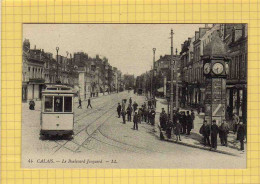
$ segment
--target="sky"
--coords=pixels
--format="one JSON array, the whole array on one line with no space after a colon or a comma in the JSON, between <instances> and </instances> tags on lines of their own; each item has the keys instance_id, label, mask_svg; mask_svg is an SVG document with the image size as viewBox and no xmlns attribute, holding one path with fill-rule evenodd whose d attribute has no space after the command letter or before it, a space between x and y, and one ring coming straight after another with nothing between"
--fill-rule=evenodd
<instances>
[{"instance_id":1,"label":"sky","mask_svg":"<svg viewBox=\"0 0 260 184\"><path fill-rule=\"evenodd\" d=\"M156 52L155 56L156 60L160 58L160 55L171 54L170 46L171 48L170 32L172 28L174 30L173 41L174 54L177 47L179 53L181 48L181 44L190 37L193 37L200 27L204 27L204 24L23 24L23 39L29 39L32 49L36 44L36 48L42 49L46 52L52 52L56 57L56 47L59 46L59 55L67 56L66 51L72 54L76 52L82 51L86 53L91 57L95 57L97 53L101 57L107 57L109 62L113 67L117 67L124 74L133 74L136 76L141 74L151 69L153 58L153 48L156 48Z\"/></svg>"}]
</instances>

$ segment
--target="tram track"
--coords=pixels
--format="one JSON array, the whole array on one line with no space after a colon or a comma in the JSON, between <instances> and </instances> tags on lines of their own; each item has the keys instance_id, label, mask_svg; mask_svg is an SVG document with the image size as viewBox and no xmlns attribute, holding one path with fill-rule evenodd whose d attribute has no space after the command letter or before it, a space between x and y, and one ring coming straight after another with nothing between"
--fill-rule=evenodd
<instances>
[{"instance_id":1,"label":"tram track","mask_svg":"<svg viewBox=\"0 0 260 184\"><path fill-rule=\"evenodd\" d=\"M102 114L100 115L96 118L91 123L86 126L85 126L74 134L74 138L75 140L75 136L76 136L81 133L81 132L85 130L91 125L94 123L104 115L105 114ZM55 153L61 149L63 147L69 142L71 142L75 143L75 141L69 140L68 140L63 144L58 143L58 141L54 141L60 145L62 146L60 147L56 150L53 152ZM106 114L109 110L110 112L113 107L114 109L114 106L110 108L106 111Z\"/></svg>"},{"instance_id":2,"label":"tram track","mask_svg":"<svg viewBox=\"0 0 260 184\"><path fill-rule=\"evenodd\" d=\"M128 151L132 152L139 153L139 151L134 151L134 150L130 148L130 149L125 147L125 146L130 147L137 149L140 149L148 152L152 152L163 153L158 151L146 149L142 147L136 146L130 144L124 143L126 142L119 141L104 134L100 129L104 123L114 115L114 113L113 113L107 117L103 122L103 123L96 128L92 133L89 133L87 128L86 127L86 132L88 135L88 137L77 150L81 148L82 147L86 148L85 146L86 142L90 141L90 139L93 139L101 143L114 147ZM99 132L101 136L102 136L107 139L116 143L116 144L120 144L124 147L109 143L108 143L93 136L96 132ZM148 130L149 129L145 128L146 129Z\"/></svg>"},{"instance_id":3,"label":"tram track","mask_svg":"<svg viewBox=\"0 0 260 184\"><path fill-rule=\"evenodd\" d=\"M110 119L116 113L111 113L110 115L106 116L104 115L110 112L117 104L115 104L104 113L100 116L99 116L92 122L75 134L75 137L85 129L88 137L80 144L72 140L71 141L74 144L78 146L77 147L76 149L72 149L66 146L67 143L70 142L70 141L66 141L64 144L56 143L60 145L60 147L53 153L55 153L61 149L62 148L64 148L75 153L81 148L86 148L84 149L91 150L85 145L93 139L103 144L120 149L127 151L134 152L134 153L138 153L141 152L136 150L142 150L148 152L152 152L163 153L158 151L146 149L142 147L136 146L120 141L119 141L104 134L100 129L108 119ZM106 117L98 127L91 133L89 133L88 128L96 122L102 117ZM106 142L106 140L101 140L98 138L94 137L97 132L103 137L109 141L111 141L115 143L116 144ZM99 110L97 110L96 111L87 114L91 114L97 111ZM104 103L100 103L102 104L106 103L105 101ZM120 145L115 145L118 144Z\"/></svg>"},{"instance_id":4,"label":"tram track","mask_svg":"<svg viewBox=\"0 0 260 184\"><path fill-rule=\"evenodd\" d=\"M117 104L116 102L114 105L97 117L97 118L86 126L78 131L74 135L74 140L75 138L75 137L85 130L100 119L100 118L104 117L104 114L108 113L110 111L115 108L115 107ZM59 148L55 150L53 154L54 154L60 150L62 148L68 149L69 150L75 153L78 148L76 150L72 150L72 149L66 147L66 144L69 142L71 142L77 145L79 146L77 147L82 147L82 144L79 144L72 140L68 140L63 144L62 144L57 141L54 142L58 144L59 145L61 146ZM98 110L93 111L87 115L86 115L82 118L76 121L77 122L83 119L87 116L94 113L94 112L99 111L101 110L96 109ZM102 124L104 124L106 120L112 116L113 114L112 112L111 116L107 117ZM106 103L108 102L105 102L101 103L101 105L105 103ZM86 142L86 141L88 138L87 139L82 142ZM111 100L107 101L110 102L111 102ZM124 95L124 97L126 96L128 95ZM115 97L118 98L118 96Z\"/></svg>"}]
</instances>

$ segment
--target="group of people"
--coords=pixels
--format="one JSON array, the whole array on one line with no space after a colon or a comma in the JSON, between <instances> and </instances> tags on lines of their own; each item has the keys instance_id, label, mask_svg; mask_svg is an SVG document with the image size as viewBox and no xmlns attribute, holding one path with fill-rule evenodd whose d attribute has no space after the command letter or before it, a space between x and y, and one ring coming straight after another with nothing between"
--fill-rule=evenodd
<instances>
[{"instance_id":1,"label":"group of people","mask_svg":"<svg viewBox=\"0 0 260 184\"><path fill-rule=\"evenodd\" d=\"M200 134L204 135L203 136L204 147L205 146L209 146L213 149L217 149L217 137L219 134L220 141L222 146L226 146L228 145L228 141L227 140L230 129L228 124L224 121L222 122L220 126L217 125L215 120L212 121L212 125L210 125L205 119L200 129ZM236 132L237 134L237 139L240 143L240 148L243 152L244 150L244 141L246 134L246 128L242 121L240 121L236 128L233 130L235 134ZM211 142L210 140L211 138Z\"/></svg>"},{"instance_id":2,"label":"group of people","mask_svg":"<svg viewBox=\"0 0 260 184\"><path fill-rule=\"evenodd\" d=\"M133 117L133 121L134 125L133 128L134 130L138 130L138 123L141 123L142 121L152 124L150 125L154 125L155 123L155 115L156 113L154 107L149 105L147 106L146 102L145 102L138 108L139 105L135 102L132 103L132 98L130 97L128 101L128 106L126 106L127 99L122 100L122 104L118 103L117 109L118 117L119 119L122 115L123 122L125 125L126 121L126 115L127 117L127 121L130 122L132 121L132 115Z\"/></svg>"},{"instance_id":3,"label":"group of people","mask_svg":"<svg viewBox=\"0 0 260 184\"><path fill-rule=\"evenodd\" d=\"M172 131L176 136L177 141L181 141L181 139L180 135L183 134L190 135L191 130L195 127L194 126L195 115L192 109L191 112L189 111L184 111L180 112L179 109L173 111L173 117L171 122L169 114L168 117L163 107L162 109L162 111L160 114L160 127L162 131L165 131L168 138L171 138Z\"/></svg>"}]
</instances>

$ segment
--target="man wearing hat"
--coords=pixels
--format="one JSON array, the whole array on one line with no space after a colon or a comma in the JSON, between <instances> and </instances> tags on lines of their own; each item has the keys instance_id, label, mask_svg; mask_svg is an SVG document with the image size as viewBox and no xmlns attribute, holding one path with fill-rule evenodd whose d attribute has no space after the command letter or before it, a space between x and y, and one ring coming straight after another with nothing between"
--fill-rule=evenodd
<instances>
[{"instance_id":1,"label":"man wearing hat","mask_svg":"<svg viewBox=\"0 0 260 184\"><path fill-rule=\"evenodd\" d=\"M154 125L155 123L155 115L156 113L153 107L150 112L150 117L151 125Z\"/></svg>"},{"instance_id":2,"label":"man wearing hat","mask_svg":"<svg viewBox=\"0 0 260 184\"><path fill-rule=\"evenodd\" d=\"M162 112L160 114L160 125L163 130L166 130L167 114L165 112L164 108L162 108Z\"/></svg>"},{"instance_id":3,"label":"man wearing hat","mask_svg":"<svg viewBox=\"0 0 260 184\"><path fill-rule=\"evenodd\" d=\"M219 132L219 129L217 125L216 124L216 120L213 120L212 122L213 124L211 126L211 145L213 149L217 149L217 136Z\"/></svg>"}]
</instances>

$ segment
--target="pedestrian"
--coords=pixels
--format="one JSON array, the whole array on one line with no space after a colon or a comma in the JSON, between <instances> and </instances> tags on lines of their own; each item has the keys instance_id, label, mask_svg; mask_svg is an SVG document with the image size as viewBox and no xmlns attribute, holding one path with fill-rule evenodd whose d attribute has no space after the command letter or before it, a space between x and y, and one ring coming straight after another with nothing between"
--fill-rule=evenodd
<instances>
[{"instance_id":1,"label":"pedestrian","mask_svg":"<svg viewBox=\"0 0 260 184\"><path fill-rule=\"evenodd\" d=\"M125 105L126 107L126 102L125 101L127 100L123 99L122 102L121 108L121 112L124 111L125 113L126 110Z\"/></svg>"},{"instance_id":2,"label":"pedestrian","mask_svg":"<svg viewBox=\"0 0 260 184\"><path fill-rule=\"evenodd\" d=\"M147 122L148 120L148 109L146 107L143 112L144 117L144 121Z\"/></svg>"},{"instance_id":3,"label":"pedestrian","mask_svg":"<svg viewBox=\"0 0 260 184\"><path fill-rule=\"evenodd\" d=\"M173 124L175 125L177 122L178 118L175 110L173 110ZM168 117L170 115L169 113ZM182 131L182 126L181 129ZM179 121L179 123L180 123L180 122Z\"/></svg>"},{"instance_id":4,"label":"pedestrian","mask_svg":"<svg viewBox=\"0 0 260 184\"><path fill-rule=\"evenodd\" d=\"M143 103L145 104L143 104L145 109L147 108L146 102Z\"/></svg>"},{"instance_id":5,"label":"pedestrian","mask_svg":"<svg viewBox=\"0 0 260 184\"><path fill-rule=\"evenodd\" d=\"M137 109L138 105L135 101L133 104L133 111L135 112Z\"/></svg>"},{"instance_id":6,"label":"pedestrian","mask_svg":"<svg viewBox=\"0 0 260 184\"><path fill-rule=\"evenodd\" d=\"M246 131L245 126L242 121L241 121L238 126L237 135L237 140L241 141L240 142L240 150L243 151L244 151L244 140L246 135Z\"/></svg>"},{"instance_id":7,"label":"pedestrian","mask_svg":"<svg viewBox=\"0 0 260 184\"><path fill-rule=\"evenodd\" d=\"M201 127L199 132L203 135L203 140L204 146L207 146L207 143L210 147L211 146L209 138L210 134L210 128L206 120L204 120L203 125Z\"/></svg>"},{"instance_id":8,"label":"pedestrian","mask_svg":"<svg viewBox=\"0 0 260 184\"><path fill-rule=\"evenodd\" d=\"M130 96L129 103L130 104L132 105L132 100Z\"/></svg>"},{"instance_id":9,"label":"pedestrian","mask_svg":"<svg viewBox=\"0 0 260 184\"><path fill-rule=\"evenodd\" d=\"M229 129L227 123L224 121L223 121L219 128L219 135L222 147L223 146L227 146L227 138L229 131Z\"/></svg>"},{"instance_id":10,"label":"pedestrian","mask_svg":"<svg viewBox=\"0 0 260 184\"><path fill-rule=\"evenodd\" d=\"M146 108L144 104L142 107L142 120L145 121L145 112Z\"/></svg>"},{"instance_id":11,"label":"pedestrian","mask_svg":"<svg viewBox=\"0 0 260 184\"><path fill-rule=\"evenodd\" d=\"M78 108L81 108L82 110L82 103L80 97L79 100L79 104Z\"/></svg>"},{"instance_id":12,"label":"pedestrian","mask_svg":"<svg viewBox=\"0 0 260 184\"><path fill-rule=\"evenodd\" d=\"M187 134L185 135L190 135L190 134L192 127L192 118L190 114L189 115L189 111L187 111L186 121L187 127Z\"/></svg>"},{"instance_id":13,"label":"pedestrian","mask_svg":"<svg viewBox=\"0 0 260 184\"><path fill-rule=\"evenodd\" d=\"M147 122L148 124L151 123L151 109L148 109L147 112Z\"/></svg>"},{"instance_id":14,"label":"pedestrian","mask_svg":"<svg viewBox=\"0 0 260 184\"><path fill-rule=\"evenodd\" d=\"M237 131L238 125L240 120L238 115L235 113L233 115L233 132L236 133Z\"/></svg>"},{"instance_id":15,"label":"pedestrian","mask_svg":"<svg viewBox=\"0 0 260 184\"><path fill-rule=\"evenodd\" d=\"M134 113L133 122L134 124L133 129L136 130L134 129L138 130L138 124L139 118L137 112Z\"/></svg>"},{"instance_id":16,"label":"pedestrian","mask_svg":"<svg viewBox=\"0 0 260 184\"><path fill-rule=\"evenodd\" d=\"M173 125L171 121L170 122L169 120L165 126L167 127L165 127L167 138L170 139L171 138L171 134Z\"/></svg>"},{"instance_id":17,"label":"pedestrian","mask_svg":"<svg viewBox=\"0 0 260 184\"><path fill-rule=\"evenodd\" d=\"M148 100L148 108L151 109L152 104L151 100Z\"/></svg>"},{"instance_id":18,"label":"pedestrian","mask_svg":"<svg viewBox=\"0 0 260 184\"><path fill-rule=\"evenodd\" d=\"M132 108L130 103L127 108L127 118L129 122L131 122Z\"/></svg>"},{"instance_id":19,"label":"pedestrian","mask_svg":"<svg viewBox=\"0 0 260 184\"><path fill-rule=\"evenodd\" d=\"M30 100L29 105L29 109L31 110L35 110L35 104L34 100Z\"/></svg>"},{"instance_id":20,"label":"pedestrian","mask_svg":"<svg viewBox=\"0 0 260 184\"><path fill-rule=\"evenodd\" d=\"M193 110L191 110L191 114L192 122L192 129L194 129L194 126L195 114Z\"/></svg>"},{"instance_id":21,"label":"pedestrian","mask_svg":"<svg viewBox=\"0 0 260 184\"><path fill-rule=\"evenodd\" d=\"M150 114L150 119L151 125L153 125L154 127L155 121L155 113L156 115L154 108L152 108Z\"/></svg>"},{"instance_id":22,"label":"pedestrian","mask_svg":"<svg viewBox=\"0 0 260 184\"><path fill-rule=\"evenodd\" d=\"M180 116L179 114L179 119L180 123L182 126L182 133L180 134L186 134L187 125L186 127L187 123L186 125L186 117L185 112L181 112Z\"/></svg>"},{"instance_id":23,"label":"pedestrian","mask_svg":"<svg viewBox=\"0 0 260 184\"><path fill-rule=\"evenodd\" d=\"M142 114L141 112L141 121L144 121L144 105L142 105L141 110Z\"/></svg>"},{"instance_id":24,"label":"pedestrian","mask_svg":"<svg viewBox=\"0 0 260 184\"><path fill-rule=\"evenodd\" d=\"M121 113L123 121L123 124L127 123L126 122L125 118L126 114L126 112L122 109Z\"/></svg>"},{"instance_id":25,"label":"pedestrian","mask_svg":"<svg viewBox=\"0 0 260 184\"><path fill-rule=\"evenodd\" d=\"M213 120L212 123L213 123L211 127L211 144L212 148L216 150L217 148L217 136L219 132L219 129L217 125L216 124L216 120Z\"/></svg>"},{"instance_id":26,"label":"pedestrian","mask_svg":"<svg viewBox=\"0 0 260 184\"><path fill-rule=\"evenodd\" d=\"M90 106L92 109L91 103L91 99L89 97L88 102L87 108Z\"/></svg>"},{"instance_id":27,"label":"pedestrian","mask_svg":"<svg viewBox=\"0 0 260 184\"><path fill-rule=\"evenodd\" d=\"M139 122L141 125L142 117L142 108L139 108L138 113L139 118Z\"/></svg>"},{"instance_id":28,"label":"pedestrian","mask_svg":"<svg viewBox=\"0 0 260 184\"><path fill-rule=\"evenodd\" d=\"M163 131L164 130L165 132L166 128L167 118L167 114L165 112L164 108L162 108L162 112L160 114L160 119L159 117L160 123L160 125Z\"/></svg>"},{"instance_id":29,"label":"pedestrian","mask_svg":"<svg viewBox=\"0 0 260 184\"><path fill-rule=\"evenodd\" d=\"M176 120L176 122L174 128L174 132L176 136L176 141L181 141L180 133L181 133L182 126L179 121L180 120Z\"/></svg>"},{"instance_id":30,"label":"pedestrian","mask_svg":"<svg viewBox=\"0 0 260 184\"><path fill-rule=\"evenodd\" d=\"M121 106L119 102L117 108L118 118L120 118L121 114Z\"/></svg>"}]
</instances>

